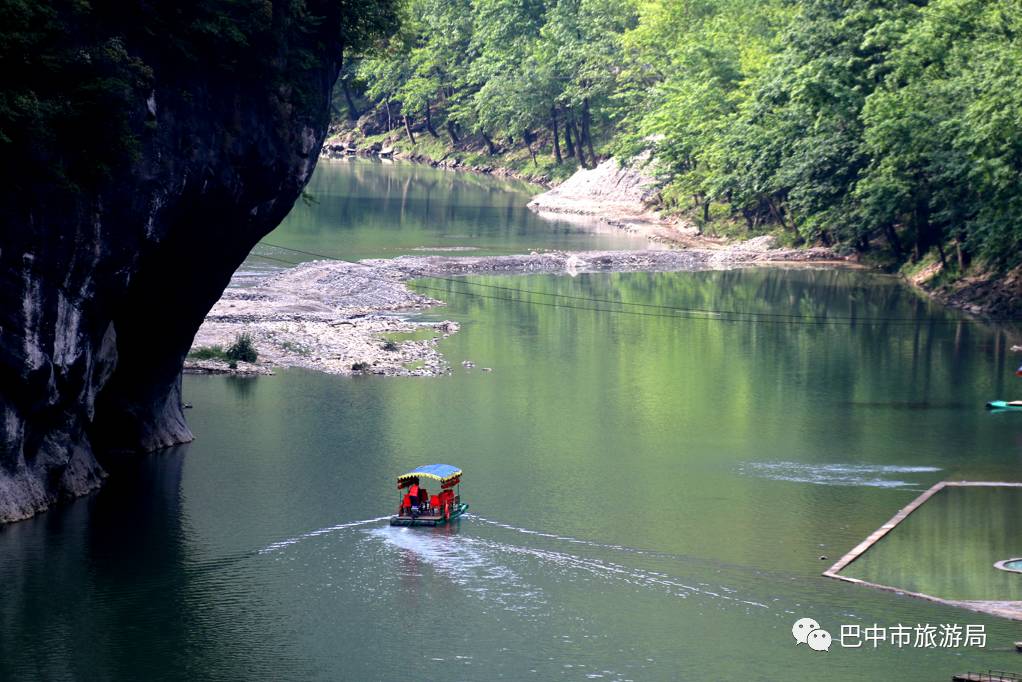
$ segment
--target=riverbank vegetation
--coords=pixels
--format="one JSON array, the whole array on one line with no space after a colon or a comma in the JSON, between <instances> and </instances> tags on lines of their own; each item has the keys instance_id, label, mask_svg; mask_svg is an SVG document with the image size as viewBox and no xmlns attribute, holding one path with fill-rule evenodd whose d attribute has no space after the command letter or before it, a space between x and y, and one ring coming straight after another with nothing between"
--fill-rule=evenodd
<instances>
[{"instance_id":1,"label":"riverbank vegetation","mask_svg":"<svg viewBox=\"0 0 1022 682\"><path fill-rule=\"evenodd\" d=\"M568 173L575 165L590 167L607 156L625 158L652 148L664 208L685 213L708 230L755 233L769 229L786 231L793 241L842 245L894 267L934 258L951 277L975 264L999 272L1022 262L1022 68L1022 1L964 0L402 0L400 29L371 49L349 56L338 93L338 111L368 132L435 146L430 155L464 149L495 159L510 155Z\"/></svg>"},{"instance_id":2,"label":"riverbank vegetation","mask_svg":"<svg viewBox=\"0 0 1022 682\"><path fill-rule=\"evenodd\" d=\"M229 363L233 365L239 361L253 363L258 362L258 354L253 343L251 335L247 333L236 334L234 342L226 348L216 344L198 347L189 352L188 357L197 360L217 360Z\"/></svg>"}]
</instances>

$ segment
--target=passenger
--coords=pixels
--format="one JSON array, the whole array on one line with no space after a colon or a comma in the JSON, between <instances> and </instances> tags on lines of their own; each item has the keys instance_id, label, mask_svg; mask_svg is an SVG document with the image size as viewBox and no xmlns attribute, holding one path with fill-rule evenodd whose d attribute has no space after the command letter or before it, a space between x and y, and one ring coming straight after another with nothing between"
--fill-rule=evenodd
<instances>
[{"instance_id":1,"label":"passenger","mask_svg":"<svg viewBox=\"0 0 1022 682\"><path fill-rule=\"evenodd\" d=\"M417 514L417 512L419 505L419 487L417 479L413 479L412 484L409 489L408 493L411 509L411 513L414 518Z\"/></svg>"},{"instance_id":2,"label":"passenger","mask_svg":"<svg viewBox=\"0 0 1022 682\"><path fill-rule=\"evenodd\" d=\"M429 495L428 491L424 488L420 488L419 492L420 508L420 513L424 513L428 512Z\"/></svg>"}]
</instances>

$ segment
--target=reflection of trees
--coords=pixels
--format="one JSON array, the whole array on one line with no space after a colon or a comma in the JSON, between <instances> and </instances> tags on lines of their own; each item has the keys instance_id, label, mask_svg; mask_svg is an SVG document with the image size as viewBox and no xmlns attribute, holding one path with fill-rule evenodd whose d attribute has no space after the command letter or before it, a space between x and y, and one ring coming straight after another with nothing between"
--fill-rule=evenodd
<instances>
[{"instance_id":1,"label":"reflection of trees","mask_svg":"<svg viewBox=\"0 0 1022 682\"><path fill-rule=\"evenodd\" d=\"M732 473L741 461L778 459L810 463L857 462L934 465L948 470L964 453L954 444L981 434L982 407L994 369L982 348L994 346L1000 333L979 323L946 324L957 314L936 309L891 278L850 271L748 269L722 272L586 274L579 276L472 277L469 281L538 292L525 295L431 280L427 283L452 293L428 292L450 304L449 316L472 322L446 344L474 361L495 366L494 378L509 395L492 396L491 380L458 384L471 411L472 431L488 434L480 449L505 440L515 443L514 454L548 475L531 476L529 485L552 496L563 495L562 470L573 468L582 478L621 465L636 475L615 483L615 499L628 499L636 515L677 520L678 534L705 537L736 532L737 525L771 534L763 523L777 523L777 516L762 513L789 484L770 485ZM519 297L539 303L610 309L618 302L806 316L808 322L841 317L857 318L839 326L678 318L656 309L628 308L660 316L647 317L482 299L458 293L467 289L488 296ZM665 471L698 472L709 466L725 468L719 494L730 501L710 515L683 499L666 510L662 500L676 498ZM799 486L807 507L827 506L836 495L852 506L887 505L892 493L872 488ZM794 512L803 537L830 538L830 519ZM948 418L948 399L953 406L976 405L968 419ZM416 405L424 422L444 419L429 406ZM591 302L551 298L541 293L558 293L609 301ZM694 514L701 531L686 531L685 514ZM754 538L746 544L735 542L733 552L757 547ZM906 318L910 323L868 321L864 318Z\"/></svg>"},{"instance_id":2,"label":"reflection of trees","mask_svg":"<svg viewBox=\"0 0 1022 682\"><path fill-rule=\"evenodd\" d=\"M1022 488L961 488L949 487L939 492L845 570L845 574L873 582L950 599L1010 601L1022 601L1022 575L997 570L992 565L997 561L1022 555L1022 535L1017 528L1022 521Z\"/></svg>"},{"instance_id":3,"label":"reflection of trees","mask_svg":"<svg viewBox=\"0 0 1022 682\"><path fill-rule=\"evenodd\" d=\"M493 247L500 251L523 248L522 239L535 236L537 242L526 246L586 247L596 243L591 233L567 223L545 220L526 208L529 196L527 189L514 183L505 183L493 178L408 164L382 165L360 159L354 162L320 164L307 188L317 201L309 206L299 202L273 237L286 245L343 257L364 249L422 246L422 240L471 239L474 246Z\"/></svg>"},{"instance_id":4,"label":"reflection of trees","mask_svg":"<svg viewBox=\"0 0 1022 682\"><path fill-rule=\"evenodd\" d=\"M253 396L253 391L259 379L257 376L237 376L229 375L224 377L227 385L239 399L251 399Z\"/></svg>"}]
</instances>

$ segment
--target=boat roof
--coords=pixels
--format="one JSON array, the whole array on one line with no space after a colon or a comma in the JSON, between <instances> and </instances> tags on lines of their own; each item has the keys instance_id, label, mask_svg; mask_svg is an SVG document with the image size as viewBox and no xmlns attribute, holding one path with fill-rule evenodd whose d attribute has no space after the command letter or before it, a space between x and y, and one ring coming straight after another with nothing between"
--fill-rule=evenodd
<instances>
[{"instance_id":1,"label":"boat roof","mask_svg":"<svg viewBox=\"0 0 1022 682\"><path fill-rule=\"evenodd\" d=\"M397 478L398 482L412 478L429 478L437 480L444 483L459 477L462 473L460 469L448 464L429 464L418 467L407 473L401 475Z\"/></svg>"}]
</instances>

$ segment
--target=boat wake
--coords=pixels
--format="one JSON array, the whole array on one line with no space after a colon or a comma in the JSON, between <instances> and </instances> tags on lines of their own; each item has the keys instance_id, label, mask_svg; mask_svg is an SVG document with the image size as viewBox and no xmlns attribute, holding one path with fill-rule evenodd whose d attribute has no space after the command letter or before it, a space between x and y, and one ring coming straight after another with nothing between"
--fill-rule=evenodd
<instances>
[{"instance_id":1,"label":"boat wake","mask_svg":"<svg viewBox=\"0 0 1022 682\"><path fill-rule=\"evenodd\" d=\"M266 554L274 552L307 539L313 538L348 529L380 522L389 519L389 515L357 521L347 522L311 531L276 542L270 544L258 551L259 554Z\"/></svg>"},{"instance_id":2,"label":"boat wake","mask_svg":"<svg viewBox=\"0 0 1022 682\"><path fill-rule=\"evenodd\" d=\"M682 558L677 555L625 546L624 545L603 543L519 527L486 518L469 512L465 517L500 528L527 535L554 540L562 542L632 554L648 556L671 558Z\"/></svg>"},{"instance_id":3,"label":"boat wake","mask_svg":"<svg viewBox=\"0 0 1022 682\"><path fill-rule=\"evenodd\" d=\"M398 569L408 575L418 575L423 565L475 596L510 611L528 612L546 604L542 589L531 585L507 562L499 560L480 540L457 534L444 534L416 529L385 526L364 531L373 539L383 541L386 546L400 550L406 560Z\"/></svg>"},{"instance_id":4,"label":"boat wake","mask_svg":"<svg viewBox=\"0 0 1022 682\"><path fill-rule=\"evenodd\" d=\"M587 585L594 580L608 586L615 584L622 588L649 590L679 598L704 597L746 607L769 608L766 604L741 597L736 589L681 579L666 572L633 566L603 557L585 556L587 549L624 556L642 557L644 561L669 560L675 562L686 557L614 544L603 543L518 527L475 515L466 515L471 521L534 538L535 542L523 544L470 534L465 526L450 526L434 529L397 528L385 525L374 528L363 528L388 520L388 516L341 523L307 532L272 543L257 552L261 555L279 552L306 540L322 537L352 529L360 529L365 542L342 541L349 549L335 559L335 568L357 555L363 561L398 551L398 562L386 558L385 564L391 568L370 571L386 583L390 578L413 579L421 577L424 569L458 586L467 594L509 611L540 616L548 610L548 601L540 584L552 581L563 584ZM363 579L359 583L368 588L374 582ZM566 551L565 545L577 547L578 551Z\"/></svg>"},{"instance_id":5,"label":"boat wake","mask_svg":"<svg viewBox=\"0 0 1022 682\"><path fill-rule=\"evenodd\" d=\"M941 471L938 467L864 464L812 464L786 461L749 462L739 467L739 473L774 480L836 486L855 486L891 488L919 487L920 481L902 480L906 474L926 474Z\"/></svg>"},{"instance_id":6,"label":"boat wake","mask_svg":"<svg viewBox=\"0 0 1022 682\"><path fill-rule=\"evenodd\" d=\"M698 595L758 608L769 608L766 604L741 598L734 589L684 582L666 573L633 567L616 562L543 547L516 544L462 534L421 533L413 530L386 527L367 530L367 534L403 551L453 582L509 609L521 611L546 603L542 588L531 585L522 576L535 575L565 583L582 583L595 578L604 583L616 583L623 587L648 589L682 598ZM555 541L632 554L658 554L623 546L599 543L515 527L472 515L474 520L509 530Z\"/></svg>"}]
</instances>

